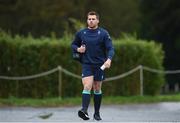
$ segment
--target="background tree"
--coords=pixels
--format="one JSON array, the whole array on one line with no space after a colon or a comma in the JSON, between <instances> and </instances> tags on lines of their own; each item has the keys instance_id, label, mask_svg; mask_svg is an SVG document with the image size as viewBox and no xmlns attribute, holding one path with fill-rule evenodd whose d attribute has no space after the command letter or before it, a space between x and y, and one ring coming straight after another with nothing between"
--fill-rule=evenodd
<instances>
[{"instance_id":1,"label":"background tree","mask_svg":"<svg viewBox=\"0 0 180 123\"><path fill-rule=\"evenodd\" d=\"M142 14L141 21L141 25L139 33L140 38L148 39L150 40L152 39L163 44L163 47L165 51L165 55L166 55L164 64L166 68L166 69L171 70L180 69L180 20L180 1L178 0L141 0L140 5L140 9ZM180 78L179 74L178 76L173 75L171 76L167 76L168 80L173 84L175 82L179 82Z\"/></svg>"},{"instance_id":2,"label":"background tree","mask_svg":"<svg viewBox=\"0 0 180 123\"><path fill-rule=\"evenodd\" d=\"M122 32L131 33L136 32L137 29L139 25L139 20L140 14L139 16L138 0L113 0L113 2L109 0L100 0L100 7L98 7L101 15L102 15L102 25L104 26L111 31L113 36L115 37L119 37Z\"/></svg>"},{"instance_id":3,"label":"background tree","mask_svg":"<svg viewBox=\"0 0 180 123\"><path fill-rule=\"evenodd\" d=\"M9 2L3 2L6 0L2 0L0 7L1 14L0 15L0 19L1 19L0 23L0 27L5 30L7 31L8 30L14 34L21 34L26 35L30 33L34 36L38 37L44 35L48 36L51 32L56 32L58 36L62 36L64 31L67 27L68 23L68 18L71 17L78 16L74 13L78 13L85 10L80 10L83 8L81 7L77 7L83 5L83 0L80 5L78 0L50 0L52 1L46 0L25 0L27 1L21 0L13 0L13 2L9 0Z\"/></svg>"},{"instance_id":4,"label":"background tree","mask_svg":"<svg viewBox=\"0 0 180 123\"><path fill-rule=\"evenodd\" d=\"M63 37L64 31L68 32L73 33L77 30L75 26L76 26L76 22L80 22L85 25L86 21L86 13L91 10L96 10L101 16L101 25L107 28L113 37L119 37L121 32L128 32L130 33L135 31L137 27L139 22L138 0L115 0L111 1L107 0L84 0L86 1L78 0L1 0L0 5L0 26L3 30L8 31L8 30L13 34L19 34L26 35L29 33L36 37L43 36L41 35L49 36L51 32L55 32L56 36Z\"/></svg>"}]
</instances>

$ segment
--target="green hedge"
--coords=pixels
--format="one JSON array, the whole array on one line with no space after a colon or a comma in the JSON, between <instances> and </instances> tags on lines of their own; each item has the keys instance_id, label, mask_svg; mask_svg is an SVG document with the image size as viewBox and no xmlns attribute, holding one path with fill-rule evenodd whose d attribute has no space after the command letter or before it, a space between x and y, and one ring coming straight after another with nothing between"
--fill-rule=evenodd
<instances>
[{"instance_id":1,"label":"green hedge","mask_svg":"<svg viewBox=\"0 0 180 123\"><path fill-rule=\"evenodd\" d=\"M4 33L0 33L0 75L7 76L24 76L36 74L44 72L55 68L59 65L68 70L76 74L81 75L81 66L78 62L74 61L71 57L71 50L70 45L72 38L68 38L66 35L63 39L46 38L44 37L37 39L33 39L31 36L27 37L22 37L18 36L12 37ZM140 65L144 65L149 67L163 70L162 64L164 55L162 49L160 45L153 42L148 42L137 40L134 38L126 38L114 41L115 51L115 55L113 60L111 69L106 70L106 77L110 77L114 76L119 75L132 69ZM8 97L12 96L19 97L31 97L35 98L54 97L58 96L58 72L52 74L47 76L29 80L21 80L17 81L11 80L6 80L0 79L0 97ZM120 79L108 82L104 82L103 89L103 93L108 96L109 95L139 95L140 91L140 84L139 71L138 71L127 77ZM148 72L144 72L144 93L148 95L154 95L159 93L164 81L164 76ZM74 78L63 73L62 76L62 93L64 97L80 96L82 88L81 80Z\"/></svg>"}]
</instances>

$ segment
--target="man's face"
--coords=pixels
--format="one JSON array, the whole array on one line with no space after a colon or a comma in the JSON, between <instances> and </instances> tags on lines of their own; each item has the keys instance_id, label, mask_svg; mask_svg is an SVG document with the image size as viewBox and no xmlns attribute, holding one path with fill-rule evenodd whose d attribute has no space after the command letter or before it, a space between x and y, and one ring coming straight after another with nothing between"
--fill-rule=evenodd
<instances>
[{"instance_id":1,"label":"man's face","mask_svg":"<svg viewBox=\"0 0 180 123\"><path fill-rule=\"evenodd\" d=\"M89 28L94 29L98 27L99 20L97 19L96 15L89 15L87 19L87 23Z\"/></svg>"}]
</instances>

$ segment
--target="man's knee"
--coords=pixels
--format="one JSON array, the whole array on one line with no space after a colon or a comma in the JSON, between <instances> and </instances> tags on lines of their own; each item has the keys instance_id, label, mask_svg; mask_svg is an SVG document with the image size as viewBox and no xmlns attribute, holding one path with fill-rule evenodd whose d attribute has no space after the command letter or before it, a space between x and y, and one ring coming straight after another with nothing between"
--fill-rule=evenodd
<instances>
[{"instance_id":1,"label":"man's knee","mask_svg":"<svg viewBox=\"0 0 180 123\"><path fill-rule=\"evenodd\" d=\"M98 91L101 90L101 83L99 82L95 82L93 86L94 91Z\"/></svg>"},{"instance_id":2,"label":"man's knee","mask_svg":"<svg viewBox=\"0 0 180 123\"><path fill-rule=\"evenodd\" d=\"M84 90L86 90L90 91L92 87L91 85L84 85Z\"/></svg>"}]
</instances>

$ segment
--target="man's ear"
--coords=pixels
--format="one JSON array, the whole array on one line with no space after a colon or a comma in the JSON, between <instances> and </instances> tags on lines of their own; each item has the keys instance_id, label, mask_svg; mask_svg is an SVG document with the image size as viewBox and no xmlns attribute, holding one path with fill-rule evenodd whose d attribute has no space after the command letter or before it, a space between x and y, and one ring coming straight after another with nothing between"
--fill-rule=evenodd
<instances>
[{"instance_id":1,"label":"man's ear","mask_svg":"<svg viewBox=\"0 0 180 123\"><path fill-rule=\"evenodd\" d=\"M99 23L99 19L97 19L98 24Z\"/></svg>"}]
</instances>

